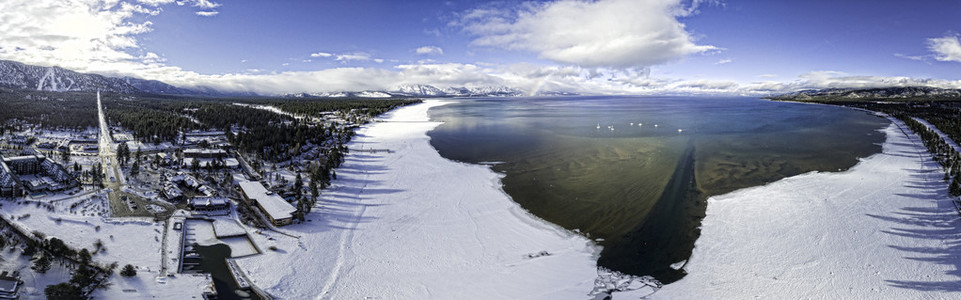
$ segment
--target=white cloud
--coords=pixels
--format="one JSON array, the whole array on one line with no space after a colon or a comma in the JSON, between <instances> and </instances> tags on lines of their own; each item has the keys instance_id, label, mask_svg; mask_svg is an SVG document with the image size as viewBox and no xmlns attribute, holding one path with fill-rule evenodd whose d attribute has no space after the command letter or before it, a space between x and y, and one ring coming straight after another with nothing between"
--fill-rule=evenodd
<instances>
[{"instance_id":1,"label":"white cloud","mask_svg":"<svg viewBox=\"0 0 961 300\"><path fill-rule=\"evenodd\" d=\"M759 74L761 75L757 75L757 77L764 78L775 78L779 76L775 74Z\"/></svg>"},{"instance_id":2,"label":"white cloud","mask_svg":"<svg viewBox=\"0 0 961 300\"><path fill-rule=\"evenodd\" d=\"M202 9L211 9L216 8L221 6L221 4L207 0L195 0L187 2L194 2L193 6L198 7Z\"/></svg>"},{"instance_id":3,"label":"white cloud","mask_svg":"<svg viewBox=\"0 0 961 300\"><path fill-rule=\"evenodd\" d=\"M159 13L159 9L153 10L125 2L110 4L75 1L41 0L5 0L0 3L0 58L47 66L56 65L83 71L104 71L114 69L116 64L125 64L132 61L136 62L140 60L139 56L132 55L129 51L137 50L139 45L133 36L150 31L151 21L134 22L130 19L135 15L150 15Z\"/></svg>"},{"instance_id":4,"label":"white cloud","mask_svg":"<svg viewBox=\"0 0 961 300\"><path fill-rule=\"evenodd\" d=\"M714 64L718 65L725 64L733 62L733 60L731 59L721 59Z\"/></svg>"},{"instance_id":5,"label":"white cloud","mask_svg":"<svg viewBox=\"0 0 961 300\"><path fill-rule=\"evenodd\" d=\"M371 60L370 54L362 52L355 52L353 53L343 54L339 54L335 56L335 60L344 62L357 61L366 61Z\"/></svg>"},{"instance_id":6,"label":"white cloud","mask_svg":"<svg viewBox=\"0 0 961 300\"><path fill-rule=\"evenodd\" d=\"M443 49L439 47L435 46L423 46L416 49L415 50L416 53L422 55L443 55Z\"/></svg>"},{"instance_id":7,"label":"white cloud","mask_svg":"<svg viewBox=\"0 0 961 300\"><path fill-rule=\"evenodd\" d=\"M220 13L217 11L198 11L194 14L201 16L209 17L218 15Z\"/></svg>"},{"instance_id":8,"label":"white cloud","mask_svg":"<svg viewBox=\"0 0 961 300\"><path fill-rule=\"evenodd\" d=\"M170 4L175 2L175 0L137 0L137 2L147 5L154 6L154 7L162 5Z\"/></svg>"},{"instance_id":9,"label":"white cloud","mask_svg":"<svg viewBox=\"0 0 961 300\"><path fill-rule=\"evenodd\" d=\"M560 0L546 3L526 3L512 9L487 8L469 11L454 23L477 38L471 44L534 52L543 58L557 62L588 67L610 67L621 68L644 67L666 63L688 55L718 49L713 46L696 44L691 35L677 18L690 15L696 11L697 0L691 7L683 7L680 0L653 0L647 1L625 0Z\"/></svg>"},{"instance_id":10,"label":"white cloud","mask_svg":"<svg viewBox=\"0 0 961 300\"><path fill-rule=\"evenodd\" d=\"M166 59L161 57L155 53L151 52L148 52L144 55L139 57L144 63L149 64L158 64L163 63L167 60Z\"/></svg>"},{"instance_id":11,"label":"white cloud","mask_svg":"<svg viewBox=\"0 0 961 300\"><path fill-rule=\"evenodd\" d=\"M925 61L925 56L915 56L907 55L899 53L895 53L894 56L897 57L911 60L920 61Z\"/></svg>"},{"instance_id":12,"label":"white cloud","mask_svg":"<svg viewBox=\"0 0 961 300\"><path fill-rule=\"evenodd\" d=\"M932 38L928 39L928 47L930 51L934 52L936 61L948 61L961 62L961 43L957 35L949 35L938 38Z\"/></svg>"},{"instance_id":13,"label":"white cloud","mask_svg":"<svg viewBox=\"0 0 961 300\"><path fill-rule=\"evenodd\" d=\"M439 29L435 28L433 29L425 29L423 32L428 35L430 35L436 37L440 37L442 34Z\"/></svg>"},{"instance_id":14,"label":"white cloud","mask_svg":"<svg viewBox=\"0 0 961 300\"><path fill-rule=\"evenodd\" d=\"M317 52L315 53L311 53L310 56L313 57L331 57L332 55L331 53L321 52Z\"/></svg>"}]
</instances>

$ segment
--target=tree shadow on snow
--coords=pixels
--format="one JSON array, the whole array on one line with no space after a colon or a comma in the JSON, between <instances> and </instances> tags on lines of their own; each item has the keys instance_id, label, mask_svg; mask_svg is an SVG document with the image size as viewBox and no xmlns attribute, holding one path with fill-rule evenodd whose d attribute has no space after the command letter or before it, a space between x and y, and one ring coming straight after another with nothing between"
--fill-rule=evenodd
<instances>
[{"instance_id":1,"label":"tree shadow on snow","mask_svg":"<svg viewBox=\"0 0 961 300\"><path fill-rule=\"evenodd\" d=\"M943 173L933 167L929 169L912 170L911 179L904 184L910 189L911 193L900 193L892 196L912 198L919 206L904 207L894 212L887 212L882 215L868 214L868 216L890 223L890 227L880 232L904 238L905 242L887 246L903 252L902 258L910 260L930 263L932 268L944 268L950 280L932 280L905 272L899 272L899 278L884 280L888 285L897 288L934 292L961 292L961 223L958 212L947 192L946 184L942 179ZM932 240L941 241L932 245Z\"/></svg>"},{"instance_id":2,"label":"tree shadow on snow","mask_svg":"<svg viewBox=\"0 0 961 300\"><path fill-rule=\"evenodd\" d=\"M309 234L334 230L363 230L363 225L374 221L378 218L365 213L368 209L390 205L382 200L384 195L397 193L405 191L400 189L385 188L383 181L367 179L362 176L348 176L351 178L340 181L336 187L324 191L311 212L304 218L312 221L296 226L292 226L290 230L298 233Z\"/></svg>"}]
</instances>

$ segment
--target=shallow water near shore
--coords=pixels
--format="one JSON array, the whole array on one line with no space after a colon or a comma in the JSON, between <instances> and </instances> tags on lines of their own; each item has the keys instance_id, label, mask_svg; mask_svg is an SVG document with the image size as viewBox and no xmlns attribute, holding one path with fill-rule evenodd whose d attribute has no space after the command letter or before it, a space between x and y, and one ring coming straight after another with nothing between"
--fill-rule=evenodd
<instances>
[{"instance_id":1,"label":"shallow water near shore","mask_svg":"<svg viewBox=\"0 0 961 300\"><path fill-rule=\"evenodd\" d=\"M879 152L884 135L876 131L889 122L864 112L835 107L766 101L755 98L641 97L569 97L560 98L470 99L431 109L431 120L446 122L430 132L431 144L445 158L472 163L489 163L496 172L504 173L504 190L517 202L536 216L571 230L578 230L604 247L597 264L614 270L635 275L652 275L666 284L684 277L684 272L670 266L689 257L705 210L705 199L709 197L811 171L835 171L853 166L859 158Z\"/></svg>"}]
</instances>

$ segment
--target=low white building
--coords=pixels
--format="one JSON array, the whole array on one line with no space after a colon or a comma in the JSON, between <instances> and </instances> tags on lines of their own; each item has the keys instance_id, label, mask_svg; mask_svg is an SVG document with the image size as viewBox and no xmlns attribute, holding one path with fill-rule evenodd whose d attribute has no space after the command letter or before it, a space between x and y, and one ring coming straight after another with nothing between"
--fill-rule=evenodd
<instances>
[{"instance_id":1,"label":"low white building","mask_svg":"<svg viewBox=\"0 0 961 300\"><path fill-rule=\"evenodd\" d=\"M295 207L278 195L268 190L259 182L243 180L239 184L243 195L248 204L258 207L270 220L276 226L290 225L293 220L293 216L296 211Z\"/></svg>"}]
</instances>

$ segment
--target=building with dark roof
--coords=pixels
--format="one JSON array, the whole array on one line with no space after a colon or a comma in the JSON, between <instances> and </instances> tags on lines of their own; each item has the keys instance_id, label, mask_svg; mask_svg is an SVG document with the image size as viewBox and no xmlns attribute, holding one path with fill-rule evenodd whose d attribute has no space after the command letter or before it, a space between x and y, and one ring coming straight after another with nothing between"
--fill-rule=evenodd
<instances>
[{"instance_id":1,"label":"building with dark roof","mask_svg":"<svg viewBox=\"0 0 961 300\"><path fill-rule=\"evenodd\" d=\"M22 195L23 188L33 192L42 191L58 191L77 186L78 182L68 171L59 164L39 154L28 155L9 157L3 157L0 163L0 192L3 196L16 197ZM18 195L14 186L14 181L22 192ZM7 179L8 175L11 179Z\"/></svg>"},{"instance_id":2,"label":"building with dark roof","mask_svg":"<svg viewBox=\"0 0 961 300\"><path fill-rule=\"evenodd\" d=\"M3 271L0 275L0 299L19 299L19 289L23 282L20 279L16 271L12 275L8 275L8 271Z\"/></svg>"}]
</instances>

